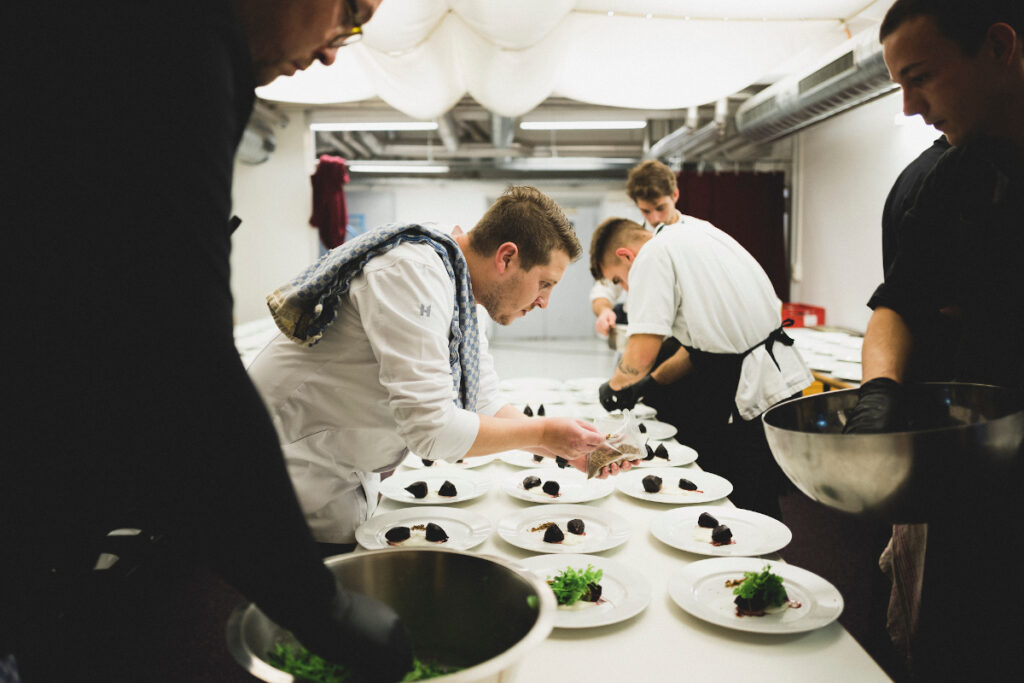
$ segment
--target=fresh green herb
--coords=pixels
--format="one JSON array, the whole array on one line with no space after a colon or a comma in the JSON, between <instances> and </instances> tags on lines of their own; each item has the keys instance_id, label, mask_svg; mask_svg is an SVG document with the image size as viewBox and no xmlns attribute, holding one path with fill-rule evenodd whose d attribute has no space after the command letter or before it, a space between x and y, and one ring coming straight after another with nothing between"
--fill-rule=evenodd
<instances>
[{"instance_id":1,"label":"fresh green herb","mask_svg":"<svg viewBox=\"0 0 1024 683\"><path fill-rule=\"evenodd\" d=\"M352 672L344 666L328 662L299 644L291 645L278 641L274 651L267 654L267 659L274 667L291 674L300 680L315 683L356 683ZM458 668L442 668L436 664L422 661L414 656L412 670L401 679L403 683L437 678L459 670Z\"/></svg>"},{"instance_id":2,"label":"fresh green herb","mask_svg":"<svg viewBox=\"0 0 1024 683\"><path fill-rule=\"evenodd\" d=\"M591 586L599 583L603 575L602 570L595 570L592 565L588 565L586 570L580 570L569 567L548 581L555 595L559 605L572 605L591 593Z\"/></svg>"},{"instance_id":3,"label":"fresh green herb","mask_svg":"<svg viewBox=\"0 0 1024 683\"><path fill-rule=\"evenodd\" d=\"M734 588L733 593L738 596L737 603L742 607L749 609L764 609L768 607L777 607L785 604L788 599L786 591L782 584L782 578L770 572L770 566L766 565L760 573L754 572L744 572L744 581ZM740 600L746 601L741 605Z\"/></svg>"}]
</instances>

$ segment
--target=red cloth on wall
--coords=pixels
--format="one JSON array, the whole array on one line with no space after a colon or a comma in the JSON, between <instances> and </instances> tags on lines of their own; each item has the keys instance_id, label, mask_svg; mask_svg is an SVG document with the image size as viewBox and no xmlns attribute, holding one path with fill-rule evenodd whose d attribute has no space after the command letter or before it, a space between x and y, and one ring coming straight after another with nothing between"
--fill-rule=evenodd
<instances>
[{"instance_id":1,"label":"red cloth on wall","mask_svg":"<svg viewBox=\"0 0 1024 683\"><path fill-rule=\"evenodd\" d=\"M677 179L680 195L676 205L681 212L708 221L734 238L757 260L769 277L779 298L783 301L789 301L789 276L784 227L785 213L784 174L780 172L761 173L749 172L717 172L701 173L685 170L678 174Z\"/></svg>"},{"instance_id":2,"label":"red cloth on wall","mask_svg":"<svg viewBox=\"0 0 1024 683\"><path fill-rule=\"evenodd\" d=\"M320 156L317 168L311 179L313 194L313 208L309 223L318 229L321 241L325 248L331 249L343 243L346 235L347 213L343 185L350 180L345 159L325 154Z\"/></svg>"}]
</instances>

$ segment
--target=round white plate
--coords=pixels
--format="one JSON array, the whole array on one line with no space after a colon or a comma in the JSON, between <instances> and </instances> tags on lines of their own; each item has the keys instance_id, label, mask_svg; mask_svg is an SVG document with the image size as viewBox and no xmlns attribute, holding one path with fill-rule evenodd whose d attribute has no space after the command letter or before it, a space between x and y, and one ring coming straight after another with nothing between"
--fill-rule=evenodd
<instances>
[{"instance_id":1,"label":"round white plate","mask_svg":"<svg viewBox=\"0 0 1024 683\"><path fill-rule=\"evenodd\" d=\"M487 455L468 457L456 462L451 462L443 460L435 460L428 468L433 469L442 470L446 468L456 468L460 469L480 467L489 463L498 458L496 453ZM410 452L401 464L416 469L423 469L428 467L419 456Z\"/></svg>"},{"instance_id":2,"label":"round white plate","mask_svg":"<svg viewBox=\"0 0 1024 683\"><path fill-rule=\"evenodd\" d=\"M566 388L573 391L588 392L596 392L603 383L608 381L608 377L584 377L568 379L563 383Z\"/></svg>"},{"instance_id":3,"label":"round white plate","mask_svg":"<svg viewBox=\"0 0 1024 683\"><path fill-rule=\"evenodd\" d=\"M590 565L604 573L600 582L602 589L602 598L600 603L579 602L574 605L557 607L554 618L554 626L560 628L584 628L608 625L625 620L643 611L651 600L651 585L641 574L622 564L600 556L562 553L534 556L517 562L545 581L559 574L568 567L584 570Z\"/></svg>"},{"instance_id":4,"label":"round white plate","mask_svg":"<svg viewBox=\"0 0 1024 683\"><path fill-rule=\"evenodd\" d=\"M591 553L610 549L622 544L628 539L632 531L629 522L620 516L597 507L582 505L556 505L536 505L502 518L498 523L497 532L508 543L527 550L542 553ZM534 531L530 530L546 522L556 522L566 537L562 543L548 543L543 541L544 530ZM566 529L567 522L575 518L583 519L586 534L579 536L569 533Z\"/></svg>"},{"instance_id":5,"label":"round white plate","mask_svg":"<svg viewBox=\"0 0 1024 683\"><path fill-rule=\"evenodd\" d=\"M490 478L472 470L449 467L439 471L429 468L397 472L380 483L380 494L399 503L423 505L441 505L459 502L479 497L490 489ZM425 498L418 499L404 489L415 481L426 481L428 492ZM437 492L446 480L451 481L458 494L452 497L439 496Z\"/></svg>"},{"instance_id":6,"label":"round white plate","mask_svg":"<svg viewBox=\"0 0 1024 683\"><path fill-rule=\"evenodd\" d=\"M677 428L671 424L655 420L641 419L641 423L647 431L642 433L647 439L654 440L665 440L673 438L677 433Z\"/></svg>"},{"instance_id":7,"label":"round white plate","mask_svg":"<svg viewBox=\"0 0 1024 683\"><path fill-rule=\"evenodd\" d=\"M526 390L501 391L501 399L521 411L528 405L536 416L540 405L545 405L545 411L547 415L547 407L568 402L573 402L577 399L568 392L557 389L532 389Z\"/></svg>"},{"instance_id":8,"label":"round white plate","mask_svg":"<svg viewBox=\"0 0 1024 683\"><path fill-rule=\"evenodd\" d=\"M762 633L800 633L824 627L839 617L844 607L843 598L837 589L824 579L806 570L780 562L768 562L762 559L733 557L704 559L687 565L669 576L668 587L670 596L682 609L703 620L737 630ZM743 579L744 572L760 572L766 564L771 566L770 571L781 577L790 600L801 604L798 608L788 607L757 617L736 615L733 588L724 586L727 580Z\"/></svg>"},{"instance_id":9,"label":"round white plate","mask_svg":"<svg viewBox=\"0 0 1024 683\"><path fill-rule=\"evenodd\" d=\"M641 458L638 464L633 466L646 468L659 467L676 467L690 464L696 461L698 457L697 451L674 440L662 441L649 440L652 449L657 449L660 445L664 445L669 455L667 460L660 457L655 457L651 460L645 460ZM642 453L646 457L646 447Z\"/></svg>"},{"instance_id":10,"label":"round white plate","mask_svg":"<svg viewBox=\"0 0 1024 683\"><path fill-rule=\"evenodd\" d=\"M533 503L558 504L567 504L593 501L609 495L614 489L615 485L611 478L603 479L587 479L586 474L573 468L560 468L542 467L515 473L502 481L501 488L510 496ZM558 482L560 489L556 497L542 491L543 484L552 480ZM541 485L528 489L523 488L523 480L528 476L537 476L541 481Z\"/></svg>"},{"instance_id":11,"label":"round white plate","mask_svg":"<svg viewBox=\"0 0 1024 683\"><path fill-rule=\"evenodd\" d=\"M509 378L500 380L499 385L500 389L507 392L541 390L560 390L563 382L549 377L523 377L521 378Z\"/></svg>"},{"instance_id":12,"label":"round white plate","mask_svg":"<svg viewBox=\"0 0 1024 683\"><path fill-rule=\"evenodd\" d=\"M395 510L372 517L356 529L356 539L361 546L370 550L379 549L417 547L446 547L463 550L467 550L478 545L488 538L493 530L493 525L486 517L465 509L437 506L423 506ZM443 543L426 542L422 531L413 530L410 539L393 546L385 539L385 533L390 529L397 526L408 526L423 525L432 522L441 526L448 535L449 539Z\"/></svg>"},{"instance_id":13,"label":"round white plate","mask_svg":"<svg viewBox=\"0 0 1024 683\"><path fill-rule=\"evenodd\" d=\"M652 521L651 531L654 536L668 545L684 551L705 555L731 557L761 555L774 552L786 546L792 540L792 533L786 525L771 517L750 510L720 506L681 507L658 514ZM722 524L726 524L733 533L732 544L717 546L711 543L711 529L700 527L697 522L699 515L704 512L711 514Z\"/></svg>"},{"instance_id":14,"label":"round white plate","mask_svg":"<svg viewBox=\"0 0 1024 683\"><path fill-rule=\"evenodd\" d=\"M592 405L582 405L579 414L579 418L597 423L599 422L608 424L612 431L617 428L623 418L623 413L620 411L608 412L599 404ZM654 418L656 414L655 409L642 404L638 404L630 411L638 420L646 420Z\"/></svg>"},{"instance_id":15,"label":"round white plate","mask_svg":"<svg viewBox=\"0 0 1024 683\"><path fill-rule=\"evenodd\" d=\"M554 458L543 457L540 461L534 460L534 455L526 451L517 450L501 452L498 456L503 462L511 465L526 468L553 468L558 469Z\"/></svg>"},{"instance_id":16,"label":"round white plate","mask_svg":"<svg viewBox=\"0 0 1024 683\"><path fill-rule=\"evenodd\" d=\"M659 468L639 468L614 476L618 490L635 498L675 505L710 502L727 497L732 491L732 484L727 480L715 474L694 469L663 467ZM662 477L662 490L655 493L649 493L643 489L642 479L649 475ZM686 491L678 487L678 481L682 478L688 479L698 486L698 491Z\"/></svg>"}]
</instances>

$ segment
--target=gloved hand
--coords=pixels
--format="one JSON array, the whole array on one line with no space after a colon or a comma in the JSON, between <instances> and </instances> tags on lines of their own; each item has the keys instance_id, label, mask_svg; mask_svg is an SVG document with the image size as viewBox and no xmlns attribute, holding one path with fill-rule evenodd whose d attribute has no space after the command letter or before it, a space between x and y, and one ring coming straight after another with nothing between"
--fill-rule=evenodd
<instances>
[{"instance_id":1,"label":"gloved hand","mask_svg":"<svg viewBox=\"0 0 1024 683\"><path fill-rule=\"evenodd\" d=\"M609 382L602 384L599 389L599 399L603 407L608 411L632 409L635 405L645 394L656 381L648 375L639 381L617 391L611 388Z\"/></svg>"},{"instance_id":2,"label":"gloved hand","mask_svg":"<svg viewBox=\"0 0 1024 683\"><path fill-rule=\"evenodd\" d=\"M408 636L395 611L384 603L360 594L346 590L338 582L337 594L323 618L311 620L299 630L293 629L293 633L306 648L330 661L345 665L358 673L357 680L378 683L392 683L402 680L412 668L412 649Z\"/></svg>"},{"instance_id":3,"label":"gloved hand","mask_svg":"<svg viewBox=\"0 0 1024 683\"><path fill-rule=\"evenodd\" d=\"M903 388L898 382L886 377L880 377L868 381L859 387L857 403L849 413L847 421L843 429L843 433L877 433L899 431L905 429L905 417L902 404Z\"/></svg>"}]
</instances>

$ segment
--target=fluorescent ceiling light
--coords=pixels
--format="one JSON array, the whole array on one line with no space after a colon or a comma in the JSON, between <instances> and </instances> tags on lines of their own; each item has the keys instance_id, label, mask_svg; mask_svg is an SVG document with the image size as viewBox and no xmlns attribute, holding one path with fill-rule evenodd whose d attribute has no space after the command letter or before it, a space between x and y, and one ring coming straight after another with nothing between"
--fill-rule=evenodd
<instances>
[{"instance_id":1,"label":"fluorescent ceiling light","mask_svg":"<svg viewBox=\"0 0 1024 683\"><path fill-rule=\"evenodd\" d=\"M398 121L394 122L342 122L314 123L309 126L312 131L427 131L436 130L438 126L437 122L423 121Z\"/></svg>"},{"instance_id":2,"label":"fluorescent ceiling light","mask_svg":"<svg viewBox=\"0 0 1024 683\"><path fill-rule=\"evenodd\" d=\"M526 157L522 158L513 158L499 164L501 168L520 171L602 171L620 168L628 168L636 164L637 160L630 158L586 157Z\"/></svg>"},{"instance_id":3,"label":"fluorescent ceiling light","mask_svg":"<svg viewBox=\"0 0 1024 683\"><path fill-rule=\"evenodd\" d=\"M348 164L348 169L350 172L375 173L432 173L436 174L449 172L450 168L448 165L440 164L391 163L378 163L357 162Z\"/></svg>"},{"instance_id":4,"label":"fluorescent ceiling light","mask_svg":"<svg viewBox=\"0 0 1024 683\"><path fill-rule=\"evenodd\" d=\"M520 128L524 130L617 130L640 129L646 127L646 120L609 120L603 121L595 120L593 121L525 121L520 123Z\"/></svg>"}]
</instances>

